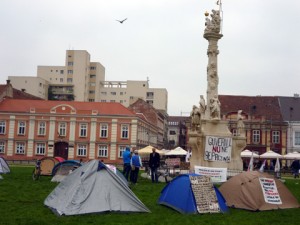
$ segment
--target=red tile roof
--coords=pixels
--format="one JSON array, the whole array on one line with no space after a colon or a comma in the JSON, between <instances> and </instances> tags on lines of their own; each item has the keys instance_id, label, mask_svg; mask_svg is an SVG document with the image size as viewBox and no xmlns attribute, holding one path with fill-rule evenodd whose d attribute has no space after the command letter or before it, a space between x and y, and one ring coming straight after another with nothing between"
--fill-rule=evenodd
<instances>
[{"instance_id":1,"label":"red tile roof","mask_svg":"<svg viewBox=\"0 0 300 225\"><path fill-rule=\"evenodd\" d=\"M73 107L76 111L76 114L87 114L91 115L93 110L97 110L99 115L111 115L132 116L136 116L134 112L131 111L120 103L115 103L93 102L88 102L66 101L57 101L35 100L11 99L4 99L0 104L0 112L30 112L31 109L34 109L36 113L40 112L41 113L50 113L50 110L56 107L59 112L63 114L69 114L69 109ZM66 110L62 112L61 108L65 106Z\"/></svg>"},{"instance_id":2,"label":"red tile roof","mask_svg":"<svg viewBox=\"0 0 300 225\"><path fill-rule=\"evenodd\" d=\"M232 112L236 112L239 110L243 110L243 112L249 115L257 117L264 117L268 120L273 120L282 121L282 117L280 109L279 101L278 97L274 96L244 96L224 95L219 95L219 100L221 103L221 114L227 114Z\"/></svg>"}]
</instances>

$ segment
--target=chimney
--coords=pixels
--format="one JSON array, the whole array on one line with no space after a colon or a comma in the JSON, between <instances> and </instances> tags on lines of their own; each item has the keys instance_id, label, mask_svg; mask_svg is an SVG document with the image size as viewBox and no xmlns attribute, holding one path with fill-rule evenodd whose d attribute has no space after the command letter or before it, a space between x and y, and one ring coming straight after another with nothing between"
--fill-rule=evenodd
<instances>
[{"instance_id":1,"label":"chimney","mask_svg":"<svg viewBox=\"0 0 300 225\"><path fill-rule=\"evenodd\" d=\"M10 80L8 80L10 79L6 80L6 84L10 84Z\"/></svg>"},{"instance_id":2,"label":"chimney","mask_svg":"<svg viewBox=\"0 0 300 225\"><path fill-rule=\"evenodd\" d=\"M25 92L27 90L23 88L23 89L20 90L23 92Z\"/></svg>"}]
</instances>

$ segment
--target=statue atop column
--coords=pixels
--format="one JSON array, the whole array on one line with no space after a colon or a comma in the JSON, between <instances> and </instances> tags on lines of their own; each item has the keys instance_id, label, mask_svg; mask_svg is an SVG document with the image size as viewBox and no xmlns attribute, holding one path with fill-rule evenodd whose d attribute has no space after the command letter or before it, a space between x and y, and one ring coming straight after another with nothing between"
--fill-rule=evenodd
<instances>
[{"instance_id":1,"label":"statue atop column","mask_svg":"<svg viewBox=\"0 0 300 225\"><path fill-rule=\"evenodd\" d=\"M205 24L206 28L205 27L204 33L220 33L221 27L221 20L220 11L218 10L214 10L213 8L211 15L210 13L211 18L210 20L207 16Z\"/></svg>"}]
</instances>

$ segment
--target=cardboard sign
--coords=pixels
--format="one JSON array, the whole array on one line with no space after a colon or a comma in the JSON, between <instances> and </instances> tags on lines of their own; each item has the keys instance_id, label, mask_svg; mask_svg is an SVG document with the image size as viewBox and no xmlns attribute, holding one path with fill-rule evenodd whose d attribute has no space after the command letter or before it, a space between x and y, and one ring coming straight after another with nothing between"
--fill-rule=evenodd
<instances>
[{"instance_id":1,"label":"cardboard sign","mask_svg":"<svg viewBox=\"0 0 300 225\"><path fill-rule=\"evenodd\" d=\"M213 185L210 181L210 178L206 176L189 176L191 183L193 193L195 198L198 213L216 213L220 212L220 209L216 194Z\"/></svg>"},{"instance_id":2,"label":"cardboard sign","mask_svg":"<svg viewBox=\"0 0 300 225\"><path fill-rule=\"evenodd\" d=\"M264 194L264 199L266 203L275 204L282 204L282 202L279 194L277 188L276 184L274 179L270 178L259 178L260 183L262 188L263 196Z\"/></svg>"},{"instance_id":3,"label":"cardboard sign","mask_svg":"<svg viewBox=\"0 0 300 225\"><path fill-rule=\"evenodd\" d=\"M227 180L227 168L216 168L210 167L194 166L195 172L196 174L208 176L210 177L212 182L216 183L217 182L226 182Z\"/></svg>"},{"instance_id":4,"label":"cardboard sign","mask_svg":"<svg viewBox=\"0 0 300 225\"><path fill-rule=\"evenodd\" d=\"M204 156L204 160L209 161L218 161L225 162L229 163L231 160L232 139L232 138L227 137L207 136L206 137L205 149Z\"/></svg>"}]
</instances>

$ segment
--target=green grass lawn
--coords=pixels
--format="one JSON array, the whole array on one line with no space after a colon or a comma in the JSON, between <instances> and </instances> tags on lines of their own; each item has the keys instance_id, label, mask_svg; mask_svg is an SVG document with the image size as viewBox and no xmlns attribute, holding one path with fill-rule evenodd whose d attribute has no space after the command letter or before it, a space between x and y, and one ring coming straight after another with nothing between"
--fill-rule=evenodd
<instances>
[{"instance_id":1,"label":"green grass lawn","mask_svg":"<svg viewBox=\"0 0 300 225\"><path fill-rule=\"evenodd\" d=\"M157 184L153 184L148 180L140 177L137 185L131 188L138 197L151 211L151 213L133 213L129 214L115 213L94 214L74 216L57 216L48 208L44 206L43 201L55 187L57 183L50 182L51 177L42 176L39 181L33 181L31 177L32 167L22 167L12 166L10 174L3 175L4 179L0 181L0 225L10 224L11 225L19 224L34 225L56 225L82 224L125 225L129 224L140 225L154 225L158 224L183 225L195 224L199 225L204 224L206 225L215 224L221 225L230 224L244 225L242 224L261 225L271 224L274 225L292 225L300 224L300 209L292 209L257 212L252 212L244 210L232 209L226 214L184 215L167 207L157 204L160 193L165 184L161 183ZM286 185L300 202L300 179L286 179Z\"/></svg>"}]
</instances>

